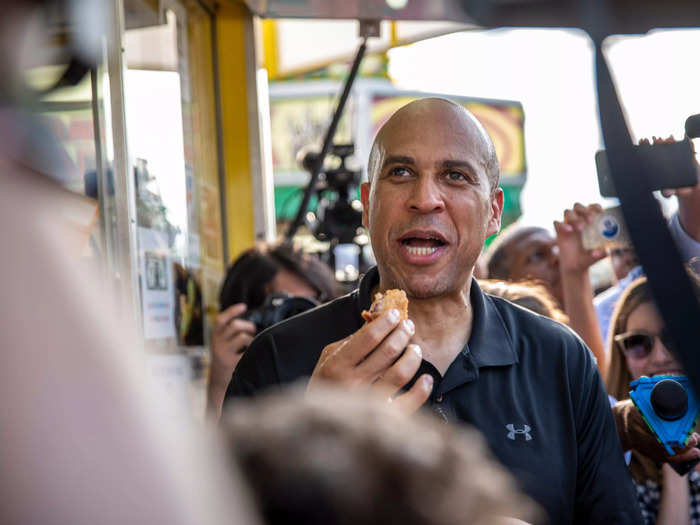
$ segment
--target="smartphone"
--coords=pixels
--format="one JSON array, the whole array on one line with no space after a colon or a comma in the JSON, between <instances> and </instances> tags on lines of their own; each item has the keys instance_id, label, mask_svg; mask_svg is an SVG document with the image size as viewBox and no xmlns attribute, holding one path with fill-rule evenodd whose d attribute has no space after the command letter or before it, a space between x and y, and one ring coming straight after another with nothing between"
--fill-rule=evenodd
<instances>
[{"instance_id":1,"label":"smartphone","mask_svg":"<svg viewBox=\"0 0 700 525\"><path fill-rule=\"evenodd\" d=\"M595 215L592 222L586 225L582 232L582 242L584 249L588 250L618 246L631 246L631 241L620 206L604 209L601 213Z\"/></svg>"},{"instance_id":2,"label":"smartphone","mask_svg":"<svg viewBox=\"0 0 700 525\"><path fill-rule=\"evenodd\" d=\"M649 173L651 178L649 182L652 190L656 190L696 186L698 180L697 171L692 143L689 139L680 141L650 145L633 146L641 157L644 164L651 167ZM617 197L610 171L606 151L601 150L595 153L596 164L600 194L604 197Z\"/></svg>"}]
</instances>

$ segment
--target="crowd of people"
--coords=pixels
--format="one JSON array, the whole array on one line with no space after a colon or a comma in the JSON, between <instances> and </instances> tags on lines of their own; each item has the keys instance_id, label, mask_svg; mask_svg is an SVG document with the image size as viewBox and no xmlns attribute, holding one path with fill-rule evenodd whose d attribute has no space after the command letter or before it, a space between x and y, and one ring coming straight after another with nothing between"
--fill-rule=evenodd
<instances>
[{"instance_id":1,"label":"crowd of people","mask_svg":"<svg viewBox=\"0 0 700 525\"><path fill-rule=\"evenodd\" d=\"M352 293L343 296L328 267L287 243L260 245L242 253L230 267L220 290L220 311L211 326L211 366L208 396L209 426L184 428L179 421L165 424L143 393L135 335L116 321L125 316L95 306L109 304L108 291L96 287L99 278L75 274L75 261L61 249L61 204L66 195L43 171L53 163L47 144L31 143L30 133L14 141L27 116L0 105L0 213L2 245L16 247L2 256L3 324L0 340L6 353L0 390L6 404L0 414L3 451L0 472L0 523L143 524L241 523L245 525L395 523L412 525L553 523L700 524L700 435L691 432L685 445L670 456L657 440L628 394L630 382L644 376L685 374L631 247L585 250L581 233L602 209L575 203L549 228L509 225L484 252L485 239L500 232L504 201L494 144L478 120L466 109L445 99L425 98L402 107L379 129L370 153L367 181L361 187L363 218L377 262ZM668 225L685 260L700 256L700 185L677 191L678 209ZM268 327L260 323L271 296L307 298L307 310ZM399 288L408 295L407 319L392 307L367 321L362 316L377 294ZM594 291L589 274L592 264L610 256L615 280L607 291ZM22 20L15 1L0 22L7 34Z\"/></svg>"}]
</instances>

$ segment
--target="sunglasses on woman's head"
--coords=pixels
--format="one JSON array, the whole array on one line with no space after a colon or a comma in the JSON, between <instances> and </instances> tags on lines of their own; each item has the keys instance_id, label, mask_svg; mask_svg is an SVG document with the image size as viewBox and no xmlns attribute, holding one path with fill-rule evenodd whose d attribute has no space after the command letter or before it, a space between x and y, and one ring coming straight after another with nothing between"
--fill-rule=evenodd
<instances>
[{"instance_id":1,"label":"sunglasses on woman's head","mask_svg":"<svg viewBox=\"0 0 700 525\"><path fill-rule=\"evenodd\" d=\"M639 331L632 331L614 336L614 341L618 344L625 355L629 357L637 359L647 357L652 351L657 336L669 351L674 351L674 344L666 330L662 330L661 334L657 335Z\"/></svg>"}]
</instances>

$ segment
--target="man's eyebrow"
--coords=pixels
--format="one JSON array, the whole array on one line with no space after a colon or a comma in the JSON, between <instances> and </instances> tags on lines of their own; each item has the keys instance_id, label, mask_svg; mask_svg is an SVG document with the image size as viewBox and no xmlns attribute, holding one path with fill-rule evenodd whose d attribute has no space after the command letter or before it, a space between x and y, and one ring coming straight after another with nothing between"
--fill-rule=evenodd
<instances>
[{"instance_id":1,"label":"man's eyebrow","mask_svg":"<svg viewBox=\"0 0 700 525\"><path fill-rule=\"evenodd\" d=\"M455 168L462 168L474 173L475 167L473 163L467 160L460 160L447 159L437 162L438 166L444 169ZM404 155L390 155L385 158L382 167L394 164L402 164L414 166L416 165L416 161L413 157Z\"/></svg>"},{"instance_id":2,"label":"man's eyebrow","mask_svg":"<svg viewBox=\"0 0 700 525\"><path fill-rule=\"evenodd\" d=\"M385 166L391 164L402 164L415 165L415 158L408 156L394 155L390 155L384 159L383 165Z\"/></svg>"},{"instance_id":3,"label":"man's eyebrow","mask_svg":"<svg viewBox=\"0 0 700 525\"><path fill-rule=\"evenodd\" d=\"M475 166L471 162L464 160L444 160L439 163L442 168L467 168L473 170Z\"/></svg>"}]
</instances>

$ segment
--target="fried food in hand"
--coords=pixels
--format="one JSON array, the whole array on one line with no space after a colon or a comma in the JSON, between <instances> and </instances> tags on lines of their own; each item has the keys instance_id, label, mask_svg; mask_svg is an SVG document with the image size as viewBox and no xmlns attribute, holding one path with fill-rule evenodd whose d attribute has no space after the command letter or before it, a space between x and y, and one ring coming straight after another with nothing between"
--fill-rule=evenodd
<instances>
[{"instance_id":1,"label":"fried food in hand","mask_svg":"<svg viewBox=\"0 0 700 525\"><path fill-rule=\"evenodd\" d=\"M369 309L362 312L362 316L365 321L369 322L381 315L383 313L393 308L398 310L400 314L400 319L404 320L408 319L408 300L405 291L397 289L391 289L383 293L376 293L374 300Z\"/></svg>"}]
</instances>

